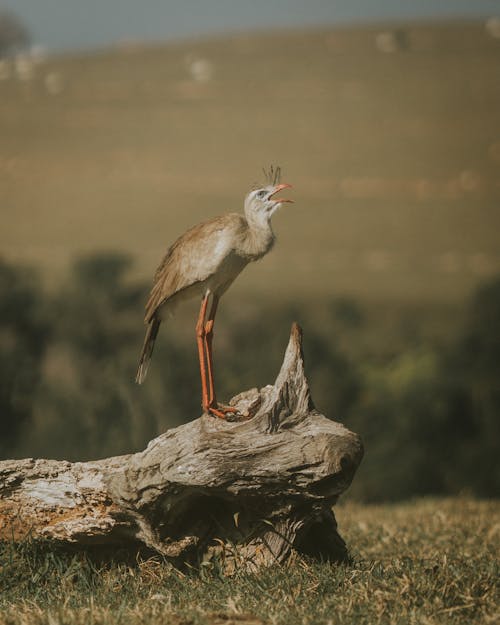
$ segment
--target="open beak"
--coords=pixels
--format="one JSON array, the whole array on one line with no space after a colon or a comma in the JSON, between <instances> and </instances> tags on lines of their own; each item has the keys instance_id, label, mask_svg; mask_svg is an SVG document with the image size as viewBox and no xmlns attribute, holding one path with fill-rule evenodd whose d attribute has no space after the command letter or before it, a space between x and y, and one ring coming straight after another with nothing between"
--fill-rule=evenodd
<instances>
[{"instance_id":1,"label":"open beak","mask_svg":"<svg viewBox=\"0 0 500 625\"><path fill-rule=\"evenodd\" d=\"M280 184L279 184L275 187L273 192L269 195L269 199L272 199L271 198L282 190L286 188L292 188L292 185L284 183ZM279 198L275 198L273 201L277 203L293 203L293 200L289 199Z\"/></svg>"}]
</instances>

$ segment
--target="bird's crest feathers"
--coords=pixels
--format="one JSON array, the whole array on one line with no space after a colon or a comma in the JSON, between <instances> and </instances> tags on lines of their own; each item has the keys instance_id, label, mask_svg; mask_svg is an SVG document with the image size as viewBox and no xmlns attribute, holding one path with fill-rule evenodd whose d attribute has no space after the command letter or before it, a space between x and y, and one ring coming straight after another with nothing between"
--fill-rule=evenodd
<instances>
[{"instance_id":1,"label":"bird's crest feathers","mask_svg":"<svg viewBox=\"0 0 500 625\"><path fill-rule=\"evenodd\" d=\"M264 175L265 182L267 185L271 185L275 186L280 183L281 177L281 166L276 166L271 164L267 170L264 166L262 170ZM256 190L261 188L261 183L254 183L252 186L252 190Z\"/></svg>"},{"instance_id":2,"label":"bird's crest feathers","mask_svg":"<svg viewBox=\"0 0 500 625\"><path fill-rule=\"evenodd\" d=\"M269 185L273 185L275 186L280 183L281 175L281 166L273 166L272 163L267 171L264 167L263 172L266 179Z\"/></svg>"}]
</instances>

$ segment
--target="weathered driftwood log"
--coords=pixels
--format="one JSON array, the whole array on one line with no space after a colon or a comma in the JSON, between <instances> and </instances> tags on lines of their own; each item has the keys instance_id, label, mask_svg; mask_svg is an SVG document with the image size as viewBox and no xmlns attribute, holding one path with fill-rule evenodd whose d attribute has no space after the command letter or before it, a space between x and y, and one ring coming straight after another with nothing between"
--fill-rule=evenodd
<instances>
[{"instance_id":1,"label":"weathered driftwood log","mask_svg":"<svg viewBox=\"0 0 500 625\"><path fill-rule=\"evenodd\" d=\"M218 557L229 571L237 566L256 567L284 561L294 551L340 560L346 555L345 544L338 534L332 508L338 497L349 486L363 453L359 437L340 424L324 417L314 409L304 372L300 328L294 324L282 367L274 385L248 391L237 396L231 402L246 419L232 422L204 415L194 421L170 430L151 441L145 450L139 453L84 463L48 460L12 460L0 462L0 538L18 540L28 535L65 544L147 545L178 564Z\"/></svg>"}]
</instances>

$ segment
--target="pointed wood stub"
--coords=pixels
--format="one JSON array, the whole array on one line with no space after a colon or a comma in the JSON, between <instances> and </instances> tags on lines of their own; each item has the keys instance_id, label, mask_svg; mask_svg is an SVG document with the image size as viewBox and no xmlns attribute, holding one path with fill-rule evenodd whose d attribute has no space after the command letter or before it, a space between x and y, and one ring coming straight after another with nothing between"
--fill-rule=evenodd
<instances>
[{"instance_id":1,"label":"pointed wood stub","mask_svg":"<svg viewBox=\"0 0 500 625\"><path fill-rule=\"evenodd\" d=\"M314 409L307 380L305 374L302 347L302 330L297 323L293 322L289 342L284 357L282 366L274 385L266 388L269 392L258 413L257 418L261 415L266 415L269 432L275 432L282 428L291 427L299 421L305 418L310 411Z\"/></svg>"},{"instance_id":2,"label":"pointed wood stub","mask_svg":"<svg viewBox=\"0 0 500 625\"><path fill-rule=\"evenodd\" d=\"M276 561L284 561L295 551L330 558L345 557L345 546L337 531L331 507L350 484L363 453L360 438L342 425L319 414L314 407L305 375L301 344L302 334L298 325L294 323L282 366L274 385L241 393L231 401L248 418L232 422L206 415L166 432L150 442L145 450L135 454L88 463L75 463L48 461L8 461L0 464L0 536L8 537L9 527L31 527L34 536L84 545L97 542L107 544L142 542L177 563L217 557L223 559L226 570L231 571L240 566L255 569Z\"/></svg>"}]
</instances>

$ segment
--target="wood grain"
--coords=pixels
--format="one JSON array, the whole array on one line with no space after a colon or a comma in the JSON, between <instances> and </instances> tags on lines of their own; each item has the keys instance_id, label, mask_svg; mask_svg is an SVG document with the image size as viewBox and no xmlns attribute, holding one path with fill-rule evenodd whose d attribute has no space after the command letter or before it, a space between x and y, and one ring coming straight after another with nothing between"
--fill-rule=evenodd
<instances>
[{"instance_id":1,"label":"wood grain","mask_svg":"<svg viewBox=\"0 0 500 625\"><path fill-rule=\"evenodd\" d=\"M20 540L28 536L65 544L88 545L146 545L178 564L201 561L208 558L221 558L228 573L238 567L255 568L287 560L295 551L338 560L346 556L346 547L337 532L332 506L349 486L364 453L360 438L342 425L323 416L314 408L304 371L300 328L294 323L282 366L274 385L241 393L231 401L247 418L232 422L206 415L167 432L152 440L143 452L85 463L29 459L0 461L0 540Z\"/></svg>"}]
</instances>

